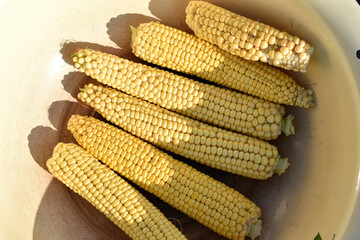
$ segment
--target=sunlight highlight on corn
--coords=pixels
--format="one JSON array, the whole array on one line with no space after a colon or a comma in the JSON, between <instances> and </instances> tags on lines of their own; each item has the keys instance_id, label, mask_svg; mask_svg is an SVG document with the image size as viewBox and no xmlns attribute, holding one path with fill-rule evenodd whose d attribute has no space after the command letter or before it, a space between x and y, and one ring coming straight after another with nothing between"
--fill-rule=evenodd
<instances>
[{"instance_id":1,"label":"sunlight highlight on corn","mask_svg":"<svg viewBox=\"0 0 360 240\"><path fill-rule=\"evenodd\" d=\"M306 68L314 48L300 38L281 31L270 26L247 18L207 2L201 1L190 1L186 9L186 23L194 32L199 37L206 40L235 55L254 61L260 61L289 70L306 72Z\"/></svg>"},{"instance_id":2,"label":"sunlight highlight on corn","mask_svg":"<svg viewBox=\"0 0 360 240\"><path fill-rule=\"evenodd\" d=\"M262 140L226 130L201 122L167 110L155 105L110 88L88 84L81 91L78 96L80 100L91 106L105 118L127 131L157 146L211 167L252 178L261 179L266 179L272 176L274 172L280 174L285 171L287 165L287 159L280 158L276 147Z\"/></svg>"},{"instance_id":3,"label":"sunlight highlight on corn","mask_svg":"<svg viewBox=\"0 0 360 240\"><path fill-rule=\"evenodd\" d=\"M261 214L260 210L255 204L235 190L182 162L177 160L150 144L118 128L94 118L85 116L73 115L68 122L68 128L73 134L77 142L112 169L147 191L152 193L172 206L216 232L230 239L241 239L252 234L256 236L260 234L260 223L259 218Z\"/></svg>"},{"instance_id":4,"label":"sunlight highlight on corn","mask_svg":"<svg viewBox=\"0 0 360 240\"><path fill-rule=\"evenodd\" d=\"M73 60L77 68L98 81L134 96L148 101L170 110L174 111L186 116L234 131L239 132L259 138L267 140L274 139L278 137L284 129L282 127L290 118L283 118L285 111L283 106L241 93L212 85L203 83L162 70L156 69L139 63L135 63L125 59L101 52L88 49L78 50L74 55ZM285 135L289 135L295 133L286 128Z\"/></svg>"},{"instance_id":5,"label":"sunlight highlight on corn","mask_svg":"<svg viewBox=\"0 0 360 240\"><path fill-rule=\"evenodd\" d=\"M291 77L278 69L265 63L250 61L232 54L208 42L193 35L171 27L156 22L142 23L136 28L132 28L132 50L135 55L148 62L181 72L199 77L206 80L273 102L307 108L313 104L313 91L302 87Z\"/></svg>"},{"instance_id":6,"label":"sunlight highlight on corn","mask_svg":"<svg viewBox=\"0 0 360 240\"><path fill-rule=\"evenodd\" d=\"M79 146L74 144L59 143L55 148L53 155L47 162L47 166L51 174L75 192L88 201L133 239L145 240L152 239L165 240L170 239L177 240L186 238L163 214L138 191L109 168L102 164L89 153Z\"/></svg>"}]
</instances>

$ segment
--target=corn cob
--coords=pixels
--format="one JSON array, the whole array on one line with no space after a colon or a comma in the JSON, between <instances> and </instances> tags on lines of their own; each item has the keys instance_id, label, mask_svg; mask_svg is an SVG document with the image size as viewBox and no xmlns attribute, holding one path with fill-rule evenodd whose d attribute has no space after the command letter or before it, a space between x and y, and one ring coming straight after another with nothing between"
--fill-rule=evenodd
<instances>
[{"instance_id":1,"label":"corn cob","mask_svg":"<svg viewBox=\"0 0 360 240\"><path fill-rule=\"evenodd\" d=\"M226 87L240 91L273 102L307 108L313 104L313 91L302 87L291 77L278 69L265 63L250 61L232 54L196 36L162 24L154 22L140 24L137 28L132 28L132 50L134 54L144 60L154 64L188 74L193 75Z\"/></svg>"},{"instance_id":2,"label":"corn cob","mask_svg":"<svg viewBox=\"0 0 360 240\"><path fill-rule=\"evenodd\" d=\"M206 40L235 55L254 61L260 61L289 70L306 72L306 68L314 48L303 40L296 36L292 36L286 32L283 32L268 25L249 19L217 6L203 1L190 1L186 9L186 23L194 32L199 37Z\"/></svg>"},{"instance_id":3,"label":"corn cob","mask_svg":"<svg viewBox=\"0 0 360 240\"><path fill-rule=\"evenodd\" d=\"M239 132L255 137L267 140L276 139L283 131L287 136L295 133L291 122L293 116L283 117L285 110L283 106L223 88L203 83L179 76L169 72L153 68L139 63L135 63L128 60L112 55L89 49L76 51L73 58L75 65L80 71L84 72L100 82L131 95L148 101L156 104L162 107L179 113L186 116L234 131ZM284 128L286 125L291 127Z\"/></svg>"},{"instance_id":4,"label":"corn cob","mask_svg":"<svg viewBox=\"0 0 360 240\"><path fill-rule=\"evenodd\" d=\"M133 239L160 239L170 239L177 240L186 238L163 214L138 191L109 168L102 164L89 153L79 146L72 144L59 143L54 150L53 156L47 162L47 166L50 172L58 179L75 192L88 201Z\"/></svg>"},{"instance_id":5,"label":"corn cob","mask_svg":"<svg viewBox=\"0 0 360 240\"><path fill-rule=\"evenodd\" d=\"M261 224L259 218L261 214L260 210L255 204L235 190L182 162L175 159L148 143L124 131L92 117L73 115L68 122L68 128L73 134L78 143L86 149L94 156L118 173L159 198L221 235L233 239L244 239L245 235L259 235Z\"/></svg>"},{"instance_id":6,"label":"corn cob","mask_svg":"<svg viewBox=\"0 0 360 240\"><path fill-rule=\"evenodd\" d=\"M153 68L139 63L135 63L123 58L93 50L87 49L83 50L78 50L74 55L73 59L76 67L98 81L134 96L149 101L162 107L179 113L186 116L234 131L242 133L266 140L275 139L283 132L287 135L294 134L291 122L292 118L288 117L283 118L285 110L283 106L223 88L195 81L166 71ZM291 126L291 128L284 128L284 126Z\"/></svg>"},{"instance_id":7,"label":"corn cob","mask_svg":"<svg viewBox=\"0 0 360 240\"><path fill-rule=\"evenodd\" d=\"M256 179L267 179L275 172L280 175L286 168L288 164L286 159L280 157L276 147L262 140L225 130L184 116L167 110L155 105L120 92L114 89L107 88L90 84L85 86L78 95L79 99L92 107L105 118L125 130L159 147L214 168Z\"/></svg>"}]
</instances>

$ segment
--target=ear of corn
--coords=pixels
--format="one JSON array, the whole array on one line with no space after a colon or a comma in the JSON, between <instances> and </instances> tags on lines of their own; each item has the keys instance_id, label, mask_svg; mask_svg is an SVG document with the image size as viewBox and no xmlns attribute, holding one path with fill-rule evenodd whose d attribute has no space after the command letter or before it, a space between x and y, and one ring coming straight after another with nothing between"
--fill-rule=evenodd
<instances>
[{"instance_id":1,"label":"ear of corn","mask_svg":"<svg viewBox=\"0 0 360 240\"><path fill-rule=\"evenodd\" d=\"M305 72L311 55L313 51L313 47L300 38L281 31L270 26L247 18L207 2L201 1L190 1L186 9L186 24L194 31L195 35L210 42L231 53L249 60L266 62L266 63L289 70Z\"/></svg>"},{"instance_id":2,"label":"ear of corn","mask_svg":"<svg viewBox=\"0 0 360 240\"><path fill-rule=\"evenodd\" d=\"M212 126L167 110L150 103L120 92L114 89L107 88L90 84L85 86L78 95L79 99L91 106L105 118L125 130L159 147L214 168L256 179L266 179L273 175L275 169L282 169L275 166L280 164L287 168L287 159L280 158L276 147L262 140L236 133ZM277 172L279 175L283 172Z\"/></svg>"},{"instance_id":3,"label":"ear of corn","mask_svg":"<svg viewBox=\"0 0 360 240\"><path fill-rule=\"evenodd\" d=\"M173 158L150 144L115 127L91 117L73 115L68 122L68 128L73 134L78 143L96 157L121 175L148 191L152 193L164 201L216 232L231 239L243 239L246 235L254 237L260 234L261 225L259 218L261 214L260 210L255 204L235 190L199 171Z\"/></svg>"},{"instance_id":4,"label":"ear of corn","mask_svg":"<svg viewBox=\"0 0 360 240\"><path fill-rule=\"evenodd\" d=\"M177 112L181 114L210 124L263 139L268 140L277 138L282 131L281 124L285 110L283 106L230 90L212 85L206 84L165 71L153 68L139 63L135 63L125 59L101 52L88 49L76 51L73 59L76 67L98 81L131 95L148 101L170 110ZM286 136L292 133L289 131L285 131Z\"/></svg>"},{"instance_id":5,"label":"ear of corn","mask_svg":"<svg viewBox=\"0 0 360 240\"><path fill-rule=\"evenodd\" d=\"M144 60L154 64L188 74L193 75L226 87L250 94L269 101L306 108L313 105L313 91L302 87L292 78L278 69L265 63L250 61L232 54L196 36L162 24L154 22L140 24L136 29L132 28L133 35L132 50L134 54Z\"/></svg>"},{"instance_id":6,"label":"ear of corn","mask_svg":"<svg viewBox=\"0 0 360 240\"><path fill-rule=\"evenodd\" d=\"M53 156L47 162L47 166L50 172L59 180L75 192L88 201L133 239L145 240L150 239L156 239L161 240L170 239L177 240L186 238L163 214L138 191L109 168L102 164L89 153L82 148L74 144L69 144L59 143L54 150Z\"/></svg>"}]
</instances>

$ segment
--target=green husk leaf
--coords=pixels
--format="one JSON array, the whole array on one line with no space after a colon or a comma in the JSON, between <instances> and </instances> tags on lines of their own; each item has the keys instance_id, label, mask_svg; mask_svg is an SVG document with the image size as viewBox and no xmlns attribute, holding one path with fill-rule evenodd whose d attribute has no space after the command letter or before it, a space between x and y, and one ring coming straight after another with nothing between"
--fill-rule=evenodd
<instances>
[{"instance_id":1,"label":"green husk leaf","mask_svg":"<svg viewBox=\"0 0 360 240\"><path fill-rule=\"evenodd\" d=\"M280 127L281 132L285 134L287 136L295 134L295 129L292 123L294 116L290 114L291 115L289 115L281 120Z\"/></svg>"},{"instance_id":2,"label":"green husk leaf","mask_svg":"<svg viewBox=\"0 0 360 240\"><path fill-rule=\"evenodd\" d=\"M246 236L250 237L253 240L258 236L261 234L261 222L262 224L261 220L259 220L254 223L248 226L247 231L247 232Z\"/></svg>"},{"instance_id":3,"label":"green husk leaf","mask_svg":"<svg viewBox=\"0 0 360 240\"><path fill-rule=\"evenodd\" d=\"M274 173L277 173L279 176L285 172L289 165L288 160L288 158L283 158L279 156L277 157L279 158L277 158L272 170L271 175Z\"/></svg>"},{"instance_id":4,"label":"green husk leaf","mask_svg":"<svg viewBox=\"0 0 360 240\"><path fill-rule=\"evenodd\" d=\"M322 238L319 232L315 237L314 240L322 240Z\"/></svg>"},{"instance_id":5,"label":"green husk leaf","mask_svg":"<svg viewBox=\"0 0 360 240\"><path fill-rule=\"evenodd\" d=\"M135 38L137 35L138 29L132 26L130 26L131 32L132 32L131 39L133 43L135 39Z\"/></svg>"}]
</instances>

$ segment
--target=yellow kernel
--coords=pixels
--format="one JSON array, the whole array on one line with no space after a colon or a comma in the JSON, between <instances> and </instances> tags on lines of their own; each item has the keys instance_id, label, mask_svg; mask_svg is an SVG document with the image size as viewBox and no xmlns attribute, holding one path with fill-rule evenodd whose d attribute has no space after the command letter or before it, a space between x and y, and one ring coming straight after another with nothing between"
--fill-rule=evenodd
<instances>
[{"instance_id":1,"label":"yellow kernel","mask_svg":"<svg viewBox=\"0 0 360 240\"><path fill-rule=\"evenodd\" d=\"M260 61L265 62L267 62L267 58L264 54L261 58L260 56Z\"/></svg>"},{"instance_id":2,"label":"yellow kernel","mask_svg":"<svg viewBox=\"0 0 360 240\"><path fill-rule=\"evenodd\" d=\"M220 44L221 44L225 41L223 37L222 36L218 36L217 39L217 43Z\"/></svg>"},{"instance_id":3,"label":"yellow kernel","mask_svg":"<svg viewBox=\"0 0 360 240\"><path fill-rule=\"evenodd\" d=\"M303 47L302 47L299 45L295 47L295 51L296 53L300 53L304 51Z\"/></svg>"},{"instance_id":4,"label":"yellow kernel","mask_svg":"<svg viewBox=\"0 0 360 240\"><path fill-rule=\"evenodd\" d=\"M240 38L242 39L240 40L246 41L248 36L249 35L245 32L242 32Z\"/></svg>"},{"instance_id":5,"label":"yellow kernel","mask_svg":"<svg viewBox=\"0 0 360 240\"><path fill-rule=\"evenodd\" d=\"M246 25L244 25L241 30L244 32L247 32L248 30L248 26Z\"/></svg>"},{"instance_id":6,"label":"yellow kernel","mask_svg":"<svg viewBox=\"0 0 360 240\"><path fill-rule=\"evenodd\" d=\"M257 50L255 54L255 56L258 56L256 57L261 58L263 56L263 52L259 50Z\"/></svg>"},{"instance_id":7,"label":"yellow kernel","mask_svg":"<svg viewBox=\"0 0 360 240\"><path fill-rule=\"evenodd\" d=\"M284 38L284 34L281 32L280 31L277 35L278 38L280 39Z\"/></svg>"},{"instance_id":8,"label":"yellow kernel","mask_svg":"<svg viewBox=\"0 0 360 240\"><path fill-rule=\"evenodd\" d=\"M85 57L85 62L89 63L90 61L91 63L91 59L92 60L90 56L86 56L88 57Z\"/></svg>"},{"instance_id":9,"label":"yellow kernel","mask_svg":"<svg viewBox=\"0 0 360 240\"><path fill-rule=\"evenodd\" d=\"M280 52L276 52L275 55L275 59L278 59L279 60L283 58L283 56Z\"/></svg>"},{"instance_id":10,"label":"yellow kernel","mask_svg":"<svg viewBox=\"0 0 360 240\"><path fill-rule=\"evenodd\" d=\"M306 59L307 55L305 52L303 52L299 54L299 59L302 60Z\"/></svg>"},{"instance_id":11,"label":"yellow kernel","mask_svg":"<svg viewBox=\"0 0 360 240\"><path fill-rule=\"evenodd\" d=\"M275 36L271 36L269 39L268 43L272 45L275 44L276 40L276 37Z\"/></svg>"},{"instance_id":12,"label":"yellow kernel","mask_svg":"<svg viewBox=\"0 0 360 240\"><path fill-rule=\"evenodd\" d=\"M91 67L91 63L87 62L85 65L86 70L87 69L91 69L92 65Z\"/></svg>"},{"instance_id":13,"label":"yellow kernel","mask_svg":"<svg viewBox=\"0 0 360 240\"><path fill-rule=\"evenodd\" d=\"M273 64L274 66L278 66L280 63L280 61L276 59L274 61L273 59Z\"/></svg>"},{"instance_id":14,"label":"yellow kernel","mask_svg":"<svg viewBox=\"0 0 360 240\"><path fill-rule=\"evenodd\" d=\"M290 50L286 47L281 47L280 52L282 53L280 54L287 55L289 51Z\"/></svg>"},{"instance_id":15,"label":"yellow kernel","mask_svg":"<svg viewBox=\"0 0 360 240\"><path fill-rule=\"evenodd\" d=\"M301 47L305 47L306 42L304 40L300 40L299 45Z\"/></svg>"},{"instance_id":16,"label":"yellow kernel","mask_svg":"<svg viewBox=\"0 0 360 240\"><path fill-rule=\"evenodd\" d=\"M275 119L273 115L269 115L267 118L267 120L269 123L273 123Z\"/></svg>"},{"instance_id":17,"label":"yellow kernel","mask_svg":"<svg viewBox=\"0 0 360 240\"><path fill-rule=\"evenodd\" d=\"M288 42L286 39L283 39L280 44L282 47L286 47Z\"/></svg>"},{"instance_id":18,"label":"yellow kernel","mask_svg":"<svg viewBox=\"0 0 360 240\"><path fill-rule=\"evenodd\" d=\"M229 40L232 44L235 40L235 37L231 35L229 38Z\"/></svg>"},{"instance_id":19,"label":"yellow kernel","mask_svg":"<svg viewBox=\"0 0 360 240\"><path fill-rule=\"evenodd\" d=\"M263 129L264 132L269 132L270 130L270 125L268 124L264 124Z\"/></svg>"},{"instance_id":20,"label":"yellow kernel","mask_svg":"<svg viewBox=\"0 0 360 240\"><path fill-rule=\"evenodd\" d=\"M279 127L277 124L271 124L271 132L277 132Z\"/></svg>"},{"instance_id":21,"label":"yellow kernel","mask_svg":"<svg viewBox=\"0 0 360 240\"><path fill-rule=\"evenodd\" d=\"M262 42L260 38L257 38L254 42L254 46L257 48L259 48L260 47Z\"/></svg>"},{"instance_id":22,"label":"yellow kernel","mask_svg":"<svg viewBox=\"0 0 360 240\"><path fill-rule=\"evenodd\" d=\"M275 56L275 50L271 50L270 52L269 50L269 56L270 58L274 58Z\"/></svg>"},{"instance_id":23,"label":"yellow kernel","mask_svg":"<svg viewBox=\"0 0 360 240\"><path fill-rule=\"evenodd\" d=\"M264 49L268 47L268 43L266 41L262 41L260 47L262 49Z\"/></svg>"},{"instance_id":24,"label":"yellow kernel","mask_svg":"<svg viewBox=\"0 0 360 240\"><path fill-rule=\"evenodd\" d=\"M253 46L254 45L248 42L244 44L246 45L245 46L244 45L245 49L250 50Z\"/></svg>"},{"instance_id":25,"label":"yellow kernel","mask_svg":"<svg viewBox=\"0 0 360 240\"><path fill-rule=\"evenodd\" d=\"M287 44L287 48L291 50L295 47L295 43L293 42L288 42Z\"/></svg>"},{"instance_id":26,"label":"yellow kernel","mask_svg":"<svg viewBox=\"0 0 360 240\"><path fill-rule=\"evenodd\" d=\"M256 49L255 48L251 48L249 51L249 55L250 54L254 56L256 52Z\"/></svg>"}]
</instances>

